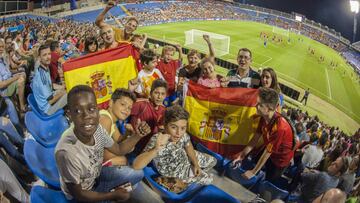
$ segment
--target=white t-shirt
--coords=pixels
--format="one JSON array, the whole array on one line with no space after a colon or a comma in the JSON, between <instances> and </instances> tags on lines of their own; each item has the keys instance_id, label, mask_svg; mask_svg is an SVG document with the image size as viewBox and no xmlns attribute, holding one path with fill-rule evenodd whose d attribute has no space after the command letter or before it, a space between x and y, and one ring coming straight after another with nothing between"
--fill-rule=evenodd
<instances>
[{"instance_id":1,"label":"white t-shirt","mask_svg":"<svg viewBox=\"0 0 360 203\"><path fill-rule=\"evenodd\" d=\"M304 150L304 153L302 159L302 163L307 167L311 168L315 168L319 163L321 161L324 154L323 150L317 146L315 145L307 145Z\"/></svg>"},{"instance_id":2,"label":"white t-shirt","mask_svg":"<svg viewBox=\"0 0 360 203\"><path fill-rule=\"evenodd\" d=\"M64 132L56 147L55 152L55 156L60 176L61 188L65 195L69 199L73 198L70 194L68 189L65 183L81 184L82 190L91 190L95 184L95 180L100 174L102 166L103 158L104 148L110 148L114 143L113 139L109 136L105 129L99 124L94 134L95 144L91 146L86 145L77 138L74 133L74 128L72 124L71 127Z\"/></svg>"},{"instance_id":3,"label":"white t-shirt","mask_svg":"<svg viewBox=\"0 0 360 203\"><path fill-rule=\"evenodd\" d=\"M138 77L139 81L141 82L135 91L140 94L144 94L148 97L150 94L151 87L154 80L159 79L164 79L164 78L160 71L156 68L155 68L150 72L146 71L148 70L143 69L139 72Z\"/></svg>"}]
</instances>

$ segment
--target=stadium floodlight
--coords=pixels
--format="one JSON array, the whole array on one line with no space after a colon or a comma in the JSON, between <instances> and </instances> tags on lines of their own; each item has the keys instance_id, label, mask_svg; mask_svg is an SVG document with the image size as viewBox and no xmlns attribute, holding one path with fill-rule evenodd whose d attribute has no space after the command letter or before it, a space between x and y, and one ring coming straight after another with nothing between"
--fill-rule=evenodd
<instances>
[{"instance_id":1,"label":"stadium floodlight","mask_svg":"<svg viewBox=\"0 0 360 203\"><path fill-rule=\"evenodd\" d=\"M354 20L353 35L353 43L355 42L357 27L357 14L359 11L359 1L355 0L350 0L350 8L352 13L353 11L354 15Z\"/></svg>"},{"instance_id":2,"label":"stadium floodlight","mask_svg":"<svg viewBox=\"0 0 360 203\"><path fill-rule=\"evenodd\" d=\"M350 6L351 12L355 13L356 15L359 11L359 1L354 0L350 0Z\"/></svg>"}]
</instances>

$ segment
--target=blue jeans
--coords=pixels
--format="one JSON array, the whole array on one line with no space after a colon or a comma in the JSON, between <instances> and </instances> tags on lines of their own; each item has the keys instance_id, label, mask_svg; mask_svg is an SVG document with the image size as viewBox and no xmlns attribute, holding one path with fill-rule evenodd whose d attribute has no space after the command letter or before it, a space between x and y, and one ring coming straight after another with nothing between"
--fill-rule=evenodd
<instances>
[{"instance_id":1,"label":"blue jeans","mask_svg":"<svg viewBox=\"0 0 360 203\"><path fill-rule=\"evenodd\" d=\"M2 112L1 116L9 116L9 118L15 127L18 132L22 135L23 135L23 128L22 128L19 120L17 111L14 105L10 99L9 98L5 98L5 101L7 105L6 111Z\"/></svg>"},{"instance_id":2,"label":"blue jeans","mask_svg":"<svg viewBox=\"0 0 360 203\"><path fill-rule=\"evenodd\" d=\"M11 120L10 120L5 117L0 117L0 132L5 132L8 137L14 144L19 145L22 147L24 143L24 138L19 134L17 130L13 124Z\"/></svg>"},{"instance_id":3,"label":"blue jeans","mask_svg":"<svg viewBox=\"0 0 360 203\"><path fill-rule=\"evenodd\" d=\"M140 192L141 194L140 188L136 187L135 189L136 184L141 181L144 176L143 171L141 170L135 170L132 168L128 166L111 166L109 167L103 167L94 187L94 191L99 192L110 192L110 190L127 182L130 182L133 188L132 195L141 195ZM111 202L109 201L102 201L105 202Z\"/></svg>"},{"instance_id":4,"label":"blue jeans","mask_svg":"<svg viewBox=\"0 0 360 203\"><path fill-rule=\"evenodd\" d=\"M0 134L0 147L5 149L6 152L12 157L21 163L25 165L26 163L23 154L20 153L14 146L6 137L1 131Z\"/></svg>"}]
</instances>

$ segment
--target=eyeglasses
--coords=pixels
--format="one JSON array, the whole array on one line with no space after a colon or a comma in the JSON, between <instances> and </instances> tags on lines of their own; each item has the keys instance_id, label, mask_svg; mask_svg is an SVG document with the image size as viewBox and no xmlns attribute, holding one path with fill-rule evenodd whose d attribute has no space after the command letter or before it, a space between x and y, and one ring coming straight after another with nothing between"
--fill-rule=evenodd
<instances>
[{"instance_id":1,"label":"eyeglasses","mask_svg":"<svg viewBox=\"0 0 360 203\"><path fill-rule=\"evenodd\" d=\"M252 58L248 56L239 55L238 58L241 59L250 60Z\"/></svg>"}]
</instances>

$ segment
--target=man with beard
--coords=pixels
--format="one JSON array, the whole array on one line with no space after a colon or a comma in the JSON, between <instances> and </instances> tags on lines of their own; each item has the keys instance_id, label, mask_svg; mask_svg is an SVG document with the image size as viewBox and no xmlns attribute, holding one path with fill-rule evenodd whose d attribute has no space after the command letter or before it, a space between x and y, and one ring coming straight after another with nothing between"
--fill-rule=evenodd
<instances>
[{"instance_id":1,"label":"man with beard","mask_svg":"<svg viewBox=\"0 0 360 203\"><path fill-rule=\"evenodd\" d=\"M51 80L49 67L51 60L51 53L49 45L41 45L38 50L40 61L40 65L37 69L34 76L31 84L31 88L33 92L36 102L40 110L44 113L48 115L52 115L57 111L62 108L67 104L67 95L64 86L53 84ZM55 89L55 91L52 90Z\"/></svg>"},{"instance_id":2,"label":"man with beard","mask_svg":"<svg viewBox=\"0 0 360 203\"><path fill-rule=\"evenodd\" d=\"M100 13L96 19L95 23L101 30L101 36L104 40L105 44L105 48L112 48L117 47L118 43L126 41L130 41L133 35L133 33L137 28L138 24L138 20L134 17L128 17L124 25L124 29L113 27L106 23L104 21L105 16L108 11L116 5L117 4L113 1L109 1L107 5L104 10Z\"/></svg>"}]
</instances>

